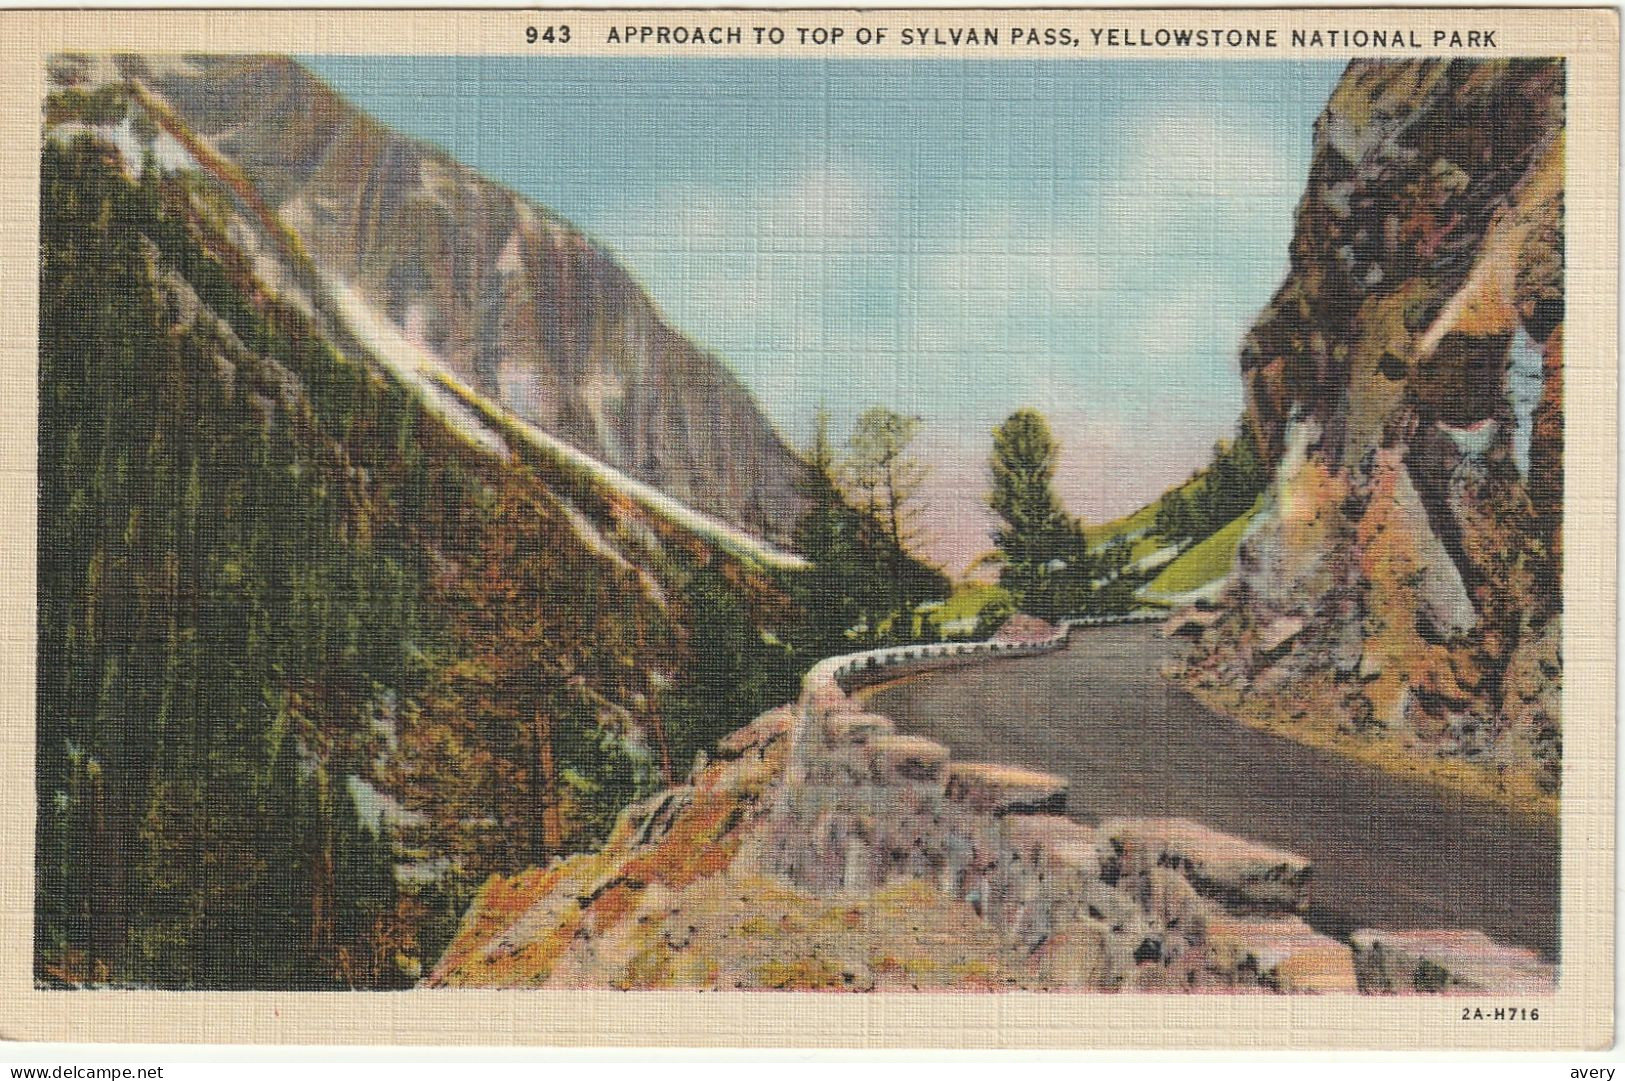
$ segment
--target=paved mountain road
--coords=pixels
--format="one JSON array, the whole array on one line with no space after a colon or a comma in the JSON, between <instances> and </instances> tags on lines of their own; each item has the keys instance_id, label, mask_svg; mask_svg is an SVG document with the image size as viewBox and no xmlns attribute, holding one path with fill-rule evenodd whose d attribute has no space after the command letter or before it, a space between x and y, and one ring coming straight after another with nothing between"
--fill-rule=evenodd
<instances>
[{"instance_id":1,"label":"paved mountain road","mask_svg":"<svg viewBox=\"0 0 1625 1081\"><path fill-rule=\"evenodd\" d=\"M1333 934L1361 928L1462 927L1480 929L1499 941L1534 947L1555 961L1558 947L1558 834L1555 822L1514 816L1488 803L1378 772L1356 762L1239 725L1207 709L1160 677L1157 668L1167 646L1150 626L1138 625L1076 630L1068 647L1057 653L928 672L876 688L867 694L875 709L894 718L900 731L932 737L949 745L956 759L993 761L1047 770L1070 779L1069 815L1091 824L1115 815L1177 815L1300 853L1315 861L1311 922Z\"/></svg>"}]
</instances>

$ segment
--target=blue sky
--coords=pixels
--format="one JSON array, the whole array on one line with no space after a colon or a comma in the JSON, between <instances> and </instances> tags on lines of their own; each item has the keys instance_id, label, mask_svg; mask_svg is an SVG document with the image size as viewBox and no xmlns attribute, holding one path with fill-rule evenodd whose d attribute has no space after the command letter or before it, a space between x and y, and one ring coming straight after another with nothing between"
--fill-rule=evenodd
<instances>
[{"instance_id":1,"label":"blue sky","mask_svg":"<svg viewBox=\"0 0 1625 1081\"><path fill-rule=\"evenodd\" d=\"M305 62L362 107L397 129L431 140L485 173L564 215L618 255L677 326L724 358L752 389L786 438L803 440L820 399L830 406L840 431L867 405L881 403L926 419L921 445L936 465L930 493L937 552L953 565L985 546L981 488L991 426L1020 405L1048 412L1065 448L1057 486L1090 521L1132 509L1196 467L1242 409L1235 347L1284 274L1293 213L1308 168L1313 124L1341 71L1342 63L1089 61L918 62L312 57Z\"/></svg>"}]
</instances>

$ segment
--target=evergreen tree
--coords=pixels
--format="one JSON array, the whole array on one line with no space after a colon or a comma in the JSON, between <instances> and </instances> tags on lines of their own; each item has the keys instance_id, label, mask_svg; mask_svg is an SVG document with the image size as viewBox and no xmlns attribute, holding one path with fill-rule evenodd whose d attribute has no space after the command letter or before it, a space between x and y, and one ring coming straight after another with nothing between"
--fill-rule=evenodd
<instances>
[{"instance_id":1,"label":"evergreen tree","mask_svg":"<svg viewBox=\"0 0 1625 1081\"><path fill-rule=\"evenodd\" d=\"M692 575L684 593L692 628L686 677L676 690L671 703L673 758L685 766L697 751L710 747L717 739L745 723L765 709L794 697L798 672L786 647L765 640L751 625L736 591L714 570L700 570Z\"/></svg>"},{"instance_id":2,"label":"evergreen tree","mask_svg":"<svg viewBox=\"0 0 1625 1081\"><path fill-rule=\"evenodd\" d=\"M802 611L798 637L802 649L817 657L849 649L848 632L862 621L866 613L880 610L890 593L874 573L875 560L863 548L864 523L860 514L849 505L842 493L841 464L829 435L829 412L821 405L816 415L813 440L805 455L808 468L797 484L806 505L793 530L793 543L809 564L808 570L795 576L791 583Z\"/></svg>"},{"instance_id":3,"label":"evergreen tree","mask_svg":"<svg viewBox=\"0 0 1625 1081\"><path fill-rule=\"evenodd\" d=\"M1159 501L1153 530L1169 542L1184 545L1197 542L1211 535L1249 510L1268 482L1268 468L1261 458L1251 425L1244 416L1235 439L1215 443L1208 464L1183 485L1164 494Z\"/></svg>"},{"instance_id":4,"label":"evergreen tree","mask_svg":"<svg viewBox=\"0 0 1625 1081\"><path fill-rule=\"evenodd\" d=\"M1089 561L1081 526L1063 507L1052 486L1059 448L1044 417L1033 409L1019 409L995 428L989 466L992 483L989 504L1004 523L994 532L994 542L1002 557L1000 580L1023 610L1047 617L1072 614L1087 602Z\"/></svg>"},{"instance_id":5,"label":"evergreen tree","mask_svg":"<svg viewBox=\"0 0 1625 1081\"><path fill-rule=\"evenodd\" d=\"M905 637L912 634L912 609L919 595L911 583L915 548L922 538L918 520L917 496L927 468L908 451L921 426L921 418L903 415L881 406L868 408L858 418L849 441L849 468L853 483L863 502L864 524L878 533L878 542L867 545L879 559L890 586L892 637Z\"/></svg>"}]
</instances>

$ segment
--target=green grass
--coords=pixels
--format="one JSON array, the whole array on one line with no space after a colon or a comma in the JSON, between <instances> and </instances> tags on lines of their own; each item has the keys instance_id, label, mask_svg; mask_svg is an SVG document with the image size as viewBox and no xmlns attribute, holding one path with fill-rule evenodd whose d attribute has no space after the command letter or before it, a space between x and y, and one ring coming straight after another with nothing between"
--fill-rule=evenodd
<instances>
[{"instance_id":1,"label":"green grass","mask_svg":"<svg viewBox=\"0 0 1625 1081\"><path fill-rule=\"evenodd\" d=\"M1091 548L1098 548L1123 535L1150 529L1156 519L1157 501L1154 501L1127 515L1099 525L1086 527L1085 538Z\"/></svg>"},{"instance_id":2,"label":"green grass","mask_svg":"<svg viewBox=\"0 0 1625 1081\"><path fill-rule=\"evenodd\" d=\"M1185 552L1166 567L1146 588L1147 593L1166 597L1179 595L1200 588L1228 573L1233 563L1237 547L1248 525L1259 510L1262 500L1261 496L1249 510Z\"/></svg>"},{"instance_id":3,"label":"green grass","mask_svg":"<svg viewBox=\"0 0 1625 1081\"><path fill-rule=\"evenodd\" d=\"M942 605L928 613L929 622L936 626L962 619L975 619L986 606L1001 598L1008 601L1010 596L1007 590L995 584L978 582L960 582L955 585L952 593Z\"/></svg>"},{"instance_id":4,"label":"green grass","mask_svg":"<svg viewBox=\"0 0 1625 1081\"><path fill-rule=\"evenodd\" d=\"M1165 493L1129 514L1095 526L1085 527L1085 538L1091 549L1100 548L1121 536L1138 533L1149 533L1155 524L1158 508ZM1131 544L1132 558L1139 559L1167 543L1158 538L1143 536ZM1168 490L1187 494L1202 482L1199 478L1193 477Z\"/></svg>"}]
</instances>

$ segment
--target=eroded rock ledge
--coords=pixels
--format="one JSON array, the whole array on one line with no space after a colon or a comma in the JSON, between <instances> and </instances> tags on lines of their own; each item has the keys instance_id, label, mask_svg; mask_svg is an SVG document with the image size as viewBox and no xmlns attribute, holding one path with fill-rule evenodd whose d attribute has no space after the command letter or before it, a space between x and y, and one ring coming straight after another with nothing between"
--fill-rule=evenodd
<instances>
[{"instance_id":1,"label":"eroded rock ledge","mask_svg":"<svg viewBox=\"0 0 1625 1081\"><path fill-rule=\"evenodd\" d=\"M945 746L895 732L889 718L865 711L840 688L837 675L868 666L848 660L814 669L800 703L768 712L721 742L714 760L698 764L687 782L626 809L602 850L487 883L425 986L881 990L940 988L1291 992L1536 990L1551 987L1553 971L1530 952L1502 947L1471 931L1358 932L1345 944L1305 923L1314 874L1304 858L1178 819L1114 819L1092 828L1061 816L1067 783L1048 774L992 764L953 762Z\"/></svg>"}]
</instances>

